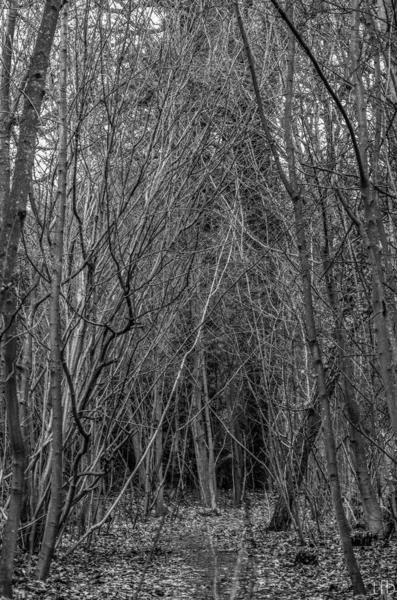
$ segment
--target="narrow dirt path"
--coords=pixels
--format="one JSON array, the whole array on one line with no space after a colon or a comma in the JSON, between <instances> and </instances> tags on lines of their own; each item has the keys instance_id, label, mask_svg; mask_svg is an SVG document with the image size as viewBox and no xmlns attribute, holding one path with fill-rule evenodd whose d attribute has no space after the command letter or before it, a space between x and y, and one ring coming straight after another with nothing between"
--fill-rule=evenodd
<instances>
[{"instance_id":1,"label":"narrow dirt path","mask_svg":"<svg viewBox=\"0 0 397 600\"><path fill-rule=\"evenodd\" d=\"M201 518L193 521L187 521L183 531L179 530L175 536L164 540L165 545L170 547L174 561L178 558L184 569L192 591L192 598L205 599L230 600L237 596L237 590L242 591L242 587L249 588L249 575L252 570L253 558L247 553L247 534L244 528L241 511L236 509L224 515L208 513L201 513Z\"/></svg>"}]
</instances>

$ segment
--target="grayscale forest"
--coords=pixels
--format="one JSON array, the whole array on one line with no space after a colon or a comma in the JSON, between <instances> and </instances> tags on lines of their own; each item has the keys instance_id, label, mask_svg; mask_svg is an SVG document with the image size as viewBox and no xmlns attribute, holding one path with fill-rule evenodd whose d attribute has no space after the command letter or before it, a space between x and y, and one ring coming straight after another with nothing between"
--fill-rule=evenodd
<instances>
[{"instance_id":1,"label":"grayscale forest","mask_svg":"<svg viewBox=\"0 0 397 600\"><path fill-rule=\"evenodd\" d=\"M397 10L395 0L0 0L0 598L59 600L110 598L132 600L162 597L203 600L393 598L397 589Z\"/></svg>"}]
</instances>

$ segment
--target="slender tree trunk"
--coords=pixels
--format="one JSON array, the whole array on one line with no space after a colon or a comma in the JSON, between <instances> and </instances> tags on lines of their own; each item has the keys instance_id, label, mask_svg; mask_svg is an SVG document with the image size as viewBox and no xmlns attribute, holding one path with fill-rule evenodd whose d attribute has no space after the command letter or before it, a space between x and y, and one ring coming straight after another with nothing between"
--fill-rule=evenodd
<instances>
[{"instance_id":1,"label":"slender tree trunk","mask_svg":"<svg viewBox=\"0 0 397 600\"><path fill-rule=\"evenodd\" d=\"M387 401L389 413L395 436L397 436L397 384L396 380L397 360L397 347L393 327L393 317L394 307L390 307L385 294L385 286L382 253L383 249L381 236L379 228L376 199L371 188L368 173L368 129L365 96L360 59L361 48L360 39L360 19L359 0L352 0L352 22L351 55L355 92L358 129L358 142L360 158L360 187L364 210L364 217L365 225L360 224L360 231L369 256L372 273L372 301L374 317L374 326L378 347L378 355L381 373Z\"/></svg>"},{"instance_id":2,"label":"slender tree trunk","mask_svg":"<svg viewBox=\"0 0 397 600\"><path fill-rule=\"evenodd\" d=\"M354 554L351 540L349 527L344 510L338 473L336 447L333 431L329 397L326 382L325 371L320 347L317 334L313 301L310 264L306 236L306 227L303 208L303 200L298 190L292 134L292 108L295 55L295 36L289 31L289 51L285 119L285 136L290 180L292 184L293 193L292 197L294 209L295 224L303 287L303 296L307 339L317 377L324 431L324 438L329 480L334 508L346 564L352 582L354 594L365 594L365 587ZM289 12L293 20L292 6Z\"/></svg>"},{"instance_id":3,"label":"slender tree trunk","mask_svg":"<svg viewBox=\"0 0 397 600\"><path fill-rule=\"evenodd\" d=\"M237 403L234 378L233 380L232 378L227 387L227 393L226 400L229 416L229 426L234 438L231 439L233 468L233 484L234 506L240 506L242 498L243 486L243 465L242 450L240 444L237 442L241 442L241 435L237 411Z\"/></svg>"},{"instance_id":4,"label":"slender tree trunk","mask_svg":"<svg viewBox=\"0 0 397 600\"><path fill-rule=\"evenodd\" d=\"M366 459L366 442L360 431L361 427L360 411L356 401L354 389L352 384L353 366L347 347L346 334L343 321L346 315L346 307L340 306L337 290L335 284L335 278L329 236L329 226L326 200L322 197L320 201L321 205L324 236L323 255L324 276L330 305L334 313L335 323L335 341L340 351L340 366L346 411L349 422L350 446L353 456L353 461L358 485L362 501L365 518L370 532L376 534L382 530L382 513L372 485ZM329 149L328 153L332 163L333 150Z\"/></svg>"},{"instance_id":5,"label":"slender tree trunk","mask_svg":"<svg viewBox=\"0 0 397 600\"><path fill-rule=\"evenodd\" d=\"M7 320L8 307L5 305L9 302L7 291L10 287L15 266L21 231L26 213L26 206L31 184L37 134L40 123L40 116L44 93L45 83L49 60L62 0L45 0L40 27L37 34L26 80L21 84L24 96L24 103L20 120L19 133L11 185L10 140L17 103L11 109L10 94L11 68L15 27L17 15L17 2L11 0L4 44L1 57L2 69L0 85L0 240L0 314L4 314ZM12 541L10 547L4 572L7 579L9 576L9 567L13 558ZM19 500L15 497L17 503L13 509L13 518L20 517ZM3 544L4 553L7 547Z\"/></svg>"},{"instance_id":6,"label":"slender tree trunk","mask_svg":"<svg viewBox=\"0 0 397 600\"><path fill-rule=\"evenodd\" d=\"M0 219L1 231L3 234L6 211L9 208L10 198L11 166L10 155L10 145L13 117L11 111L10 88L11 90L11 74L13 50L15 29L17 18L17 2L14 0L10 2L7 23L7 28L5 33L1 59L0 96Z\"/></svg>"},{"instance_id":7,"label":"slender tree trunk","mask_svg":"<svg viewBox=\"0 0 397 600\"><path fill-rule=\"evenodd\" d=\"M208 386L206 368L206 364L204 350L201 350L202 356L201 362L202 366L203 389L204 395L204 407L205 421L207 434L208 456L208 474L211 505L212 510L216 510L216 498L217 494L216 485L216 473L215 466L214 443L210 413Z\"/></svg>"},{"instance_id":8,"label":"slender tree trunk","mask_svg":"<svg viewBox=\"0 0 397 600\"><path fill-rule=\"evenodd\" d=\"M18 536L18 531L22 506L24 486L24 477L25 455L23 438L20 424L18 403L16 366L17 358L17 336L15 315L16 311L15 298L11 291L5 302L4 308L6 313L5 322L6 329L4 347L4 372L5 380L4 391L12 461L12 473L10 501L7 518L4 528L2 549L0 559L0 597L12 598L12 582L14 557Z\"/></svg>"},{"instance_id":9,"label":"slender tree trunk","mask_svg":"<svg viewBox=\"0 0 397 600\"><path fill-rule=\"evenodd\" d=\"M23 347L21 363L22 363L22 372L20 386L20 416L26 456L31 456L31 452L34 447L34 416L31 395L31 383L33 360L33 336L29 333L33 326L37 305L35 301L36 295L34 290L31 295L31 305L27 322L27 328L26 337ZM25 526L21 532L23 548L27 549L29 545L29 539L32 526L32 520L35 505L33 497L34 479L34 474L33 470L26 470L25 475L25 484L23 505L21 515L21 521ZM38 284L39 276L34 283Z\"/></svg>"},{"instance_id":10,"label":"slender tree trunk","mask_svg":"<svg viewBox=\"0 0 397 600\"><path fill-rule=\"evenodd\" d=\"M163 455L163 432L159 425L161 421L162 411L162 394L159 388L159 381L156 381L154 385L154 405L155 429L159 428L155 442L155 471L157 483L156 496L157 496L156 505L156 514L161 517L164 513L164 492L163 461L162 463ZM157 380L158 374L157 369L154 375Z\"/></svg>"},{"instance_id":11,"label":"slender tree trunk","mask_svg":"<svg viewBox=\"0 0 397 600\"><path fill-rule=\"evenodd\" d=\"M365 594L365 587L354 554L350 536L350 531L344 510L338 473L335 442L332 425L332 421L329 398L326 385L325 372L320 347L318 341L314 313L310 275L310 265L308 260L307 247L305 236L305 227L302 208L302 203L300 199L295 199L294 206L296 231L302 274L306 326L308 343L311 353L317 377L322 416L326 457L331 494L346 564L352 582L354 594Z\"/></svg>"},{"instance_id":12,"label":"slender tree trunk","mask_svg":"<svg viewBox=\"0 0 397 600\"><path fill-rule=\"evenodd\" d=\"M142 426L135 425L133 431L131 435L134 454L135 464L139 464L142 454L142 447L141 432ZM145 483L145 468L143 463L141 463L138 470L138 480L140 485L142 489L144 489ZM135 416L135 421L137 418Z\"/></svg>"},{"instance_id":13,"label":"slender tree trunk","mask_svg":"<svg viewBox=\"0 0 397 600\"><path fill-rule=\"evenodd\" d=\"M349 427L350 443L352 450L355 472L358 486L363 504L364 515L369 531L373 534L379 534L382 530L383 526L382 517L382 512L376 497L371 481L366 459L366 449L363 436L360 432L361 424L359 409L354 397L354 391L351 381L351 376L350 359L346 360L342 364L344 391L346 411L349 419Z\"/></svg>"},{"instance_id":14,"label":"slender tree trunk","mask_svg":"<svg viewBox=\"0 0 397 600\"><path fill-rule=\"evenodd\" d=\"M12 462L12 474L9 509L3 532L3 541L0 559L0 596L7 598L12 598L12 582L14 558L18 535L23 500L25 451L20 422L17 389L16 363L17 359L16 322L16 305L14 293L9 290L6 295L2 291L5 335L3 350L4 360L4 398L7 416ZM13 117L11 109L10 94L12 61L15 29L17 18L17 5L16 1L10 1L7 23L1 59L0 94L0 239L4 239L6 218L7 212L10 208L10 188L11 176L10 143ZM3 252L7 251L3 245Z\"/></svg>"},{"instance_id":15,"label":"slender tree trunk","mask_svg":"<svg viewBox=\"0 0 397 600\"><path fill-rule=\"evenodd\" d=\"M62 378L61 340L60 319L60 297L62 273L63 244L66 203L67 169L67 103L66 88L67 80L68 4L64 5L61 28L60 62L59 119L60 117L59 138L58 189L57 194L58 214L55 234L51 246L52 275L51 284L50 311L50 392L52 408L52 448L51 495L44 535L37 566L37 577L44 581L48 576L57 538L62 508L63 463L62 456L63 439Z\"/></svg>"},{"instance_id":16,"label":"slender tree trunk","mask_svg":"<svg viewBox=\"0 0 397 600\"><path fill-rule=\"evenodd\" d=\"M50 54L60 11L62 0L46 0L44 6L43 13L30 64L28 75L24 89L24 104L20 121L19 134L11 188L9 194L6 187L6 196L3 207L3 219L0 234L0 314L2 309L5 298L4 292L9 286L14 270L21 231L25 217L28 195L30 191L37 133L40 123L40 115L44 95L45 83ZM1 118L2 124L1 138L5 130L8 136L11 130L13 115L9 109L6 118L2 112ZM7 153L9 148L9 138L3 138L5 145L2 149ZM14 1L11 5L11 12L16 16L16 4ZM2 180L0 190L3 190ZM5 176L9 178L10 172Z\"/></svg>"},{"instance_id":17,"label":"slender tree trunk","mask_svg":"<svg viewBox=\"0 0 397 600\"><path fill-rule=\"evenodd\" d=\"M206 442L206 432L203 412L202 395L202 378L201 355L201 344L199 339L194 352L193 379L192 402L192 420L191 425L195 450L197 468L201 497L202 501L205 506L211 506L211 497L209 481L209 473L208 450Z\"/></svg>"},{"instance_id":18,"label":"slender tree trunk","mask_svg":"<svg viewBox=\"0 0 397 600\"><path fill-rule=\"evenodd\" d=\"M154 450L152 446L147 453L144 460L145 470L145 476L144 489L145 493L144 500L144 516L147 517L150 509L152 496L152 486L153 464L154 460L153 459ZM147 436L147 440L152 439L153 434L154 430L154 419L151 419L149 431L149 435Z\"/></svg>"},{"instance_id":19,"label":"slender tree trunk","mask_svg":"<svg viewBox=\"0 0 397 600\"><path fill-rule=\"evenodd\" d=\"M320 429L321 424L320 407L318 394L316 394L312 404L309 408L306 416L301 423L292 452L293 454L293 461L292 468L288 469L287 472L284 492L278 497L268 529L272 531L283 531L289 528L293 511L295 496L299 489L306 475L309 461L309 457Z\"/></svg>"}]
</instances>

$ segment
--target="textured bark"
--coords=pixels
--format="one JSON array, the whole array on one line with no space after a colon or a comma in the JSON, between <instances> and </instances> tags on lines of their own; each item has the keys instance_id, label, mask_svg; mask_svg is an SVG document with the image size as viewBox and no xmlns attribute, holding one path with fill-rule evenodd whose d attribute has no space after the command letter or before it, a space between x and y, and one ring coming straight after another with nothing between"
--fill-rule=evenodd
<instances>
[{"instance_id":1,"label":"textured bark","mask_svg":"<svg viewBox=\"0 0 397 600\"><path fill-rule=\"evenodd\" d=\"M139 464L142 456L142 449L141 434L138 427L136 425L131 436L133 449L134 453L135 464ZM145 471L143 462L139 467L138 473L139 483L143 490L144 489L145 483Z\"/></svg>"},{"instance_id":2,"label":"textured bark","mask_svg":"<svg viewBox=\"0 0 397 600\"><path fill-rule=\"evenodd\" d=\"M359 408L354 396L354 391L351 380L350 364L345 362L342 366L342 370L344 374L344 391L346 410L349 421L350 446L351 446L356 477L363 505L364 515L369 531L373 534L379 534L382 530L383 526L382 517L382 512L372 485L366 459L366 448L364 438L360 431L361 424Z\"/></svg>"},{"instance_id":3,"label":"textured bark","mask_svg":"<svg viewBox=\"0 0 397 600\"><path fill-rule=\"evenodd\" d=\"M155 443L155 470L157 483L156 496L156 514L161 517L164 513L164 484L163 461L162 463L163 455L163 435L162 430L159 424L161 420L162 410L162 395L159 384L157 380L154 385L153 397L154 403L154 415L155 421L154 426L158 431ZM157 379L157 372L155 372L155 376Z\"/></svg>"},{"instance_id":4,"label":"textured bark","mask_svg":"<svg viewBox=\"0 0 397 600\"><path fill-rule=\"evenodd\" d=\"M45 91L45 83L50 55L61 6L61 0L46 0L39 30L37 35L24 90L24 104L20 121L19 134L11 188L3 208L3 220L0 235L0 313L2 312L6 291L11 281L15 266L21 231L26 213L26 208L28 196L31 186L36 140L40 119L41 108ZM11 123L7 123L7 127L11 128Z\"/></svg>"},{"instance_id":5,"label":"textured bark","mask_svg":"<svg viewBox=\"0 0 397 600\"><path fill-rule=\"evenodd\" d=\"M26 211L27 200L31 185L36 140L39 124L47 71L61 4L61 0L46 0L44 7L40 26L31 58L27 77L23 84L24 102L20 122L15 162L13 168L13 178L11 182L10 139L13 122L13 116L10 104L10 79L14 33L17 14L17 3L11 1L5 42L2 51L2 68L0 104L0 226L0 314L4 315L6 322L10 323L9 305L10 299L9 292L15 267L19 242ZM1 570L5 579L4 595L8 596L11 592L9 578L14 552L13 547L20 519L23 482L18 481L13 488L10 507L13 523L3 544L3 558L7 564L2 565ZM16 394L16 381L10 371L10 379L6 386L6 394ZM18 449L18 458L14 464L15 476L19 479L23 449ZM14 442L19 446L21 442L11 441L11 447ZM19 435L14 428L15 435ZM16 418L13 412L12 419Z\"/></svg>"},{"instance_id":6,"label":"textured bark","mask_svg":"<svg viewBox=\"0 0 397 600\"><path fill-rule=\"evenodd\" d=\"M233 472L233 486L234 506L240 506L242 498L243 488L243 460L241 444L241 435L239 422L239 418L237 412L237 402L234 379L232 379L227 387L226 399L229 416L229 425L233 436L231 440L232 450Z\"/></svg>"},{"instance_id":7,"label":"textured bark","mask_svg":"<svg viewBox=\"0 0 397 600\"><path fill-rule=\"evenodd\" d=\"M366 460L366 441L361 433L360 412L356 401L354 388L352 384L353 370L353 365L347 345L345 326L344 322L348 311L351 311L351 306L341 306L335 282L334 263L332 259L332 244L330 240L328 212L326 199L322 195L320 201L322 212L322 218L324 238L323 249L323 261L324 275L329 303L334 313L335 325L334 338L340 354L339 360L346 411L349 423L350 447L352 452L356 478L361 496L365 518L370 532L376 534L382 530L382 513L373 488ZM334 164L334 152L331 146L332 142L328 140L328 156L330 165Z\"/></svg>"},{"instance_id":8,"label":"textured bark","mask_svg":"<svg viewBox=\"0 0 397 600\"><path fill-rule=\"evenodd\" d=\"M206 364L204 351L202 349L201 354L202 375L204 398L204 412L207 437L208 457L208 474L211 509L216 510L216 492L217 494L216 485L215 460L214 451L214 444L210 414L207 376L206 371Z\"/></svg>"},{"instance_id":9,"label":"textured bark","mask_svg":"<svg viewBox=\"0 0 397 600\"><path fill-rule=\"evenodd\" d=\"M310 349L317 378L324 431L324 437L327 467L332 499L339 531L341 542L346 564L351 580L355 594L365 594L365 587L355 558L350 535L350 529L344 511L337 465L337 458L328 391L326 385L325 371L317 334L314 312L307 244L305 237L305 227L301 200L298 195L294 202L295 224L302 275L307 341Z\"/></svg>"},{"instance_id":10,"label":"textured bark","mask_svg":"<svg viewBox=\"0 0 397 600\"><path fill-rule=\"evenodd\" d=\"M391 421L395 435L397 436L397 384L396 380L397 356L397 350L393 327L393 311L389 307L385 294L385 286L382 255L382 241L378 226L377 209L374 195L371 189L368 173L368 131L365 96L362 78L362 67L360 63L360 13L358 0L352 0L352 24L351 55L355 92L358 129L358 141L361 164L360 177L360 187L364 210L364 224L360 224L360 231L370 260L372 275L372 303L374 318L374 326L378 349L379 363Z\"/></svg>"},{"instance_id":11,"label":"textured bark","mask_svg":"<svg viewBox=\"0 0 397 600\"><path fill-rule=\"evenodd\" d=\"M312 406L310 406L307 412L306 417L301 423L292 452L293 459L292 466L287 472L284 492L278 497L268 529L274 531L283 531L288 529L291 523L291 518L295 497L299 490L306 475L310 455L321 425L319 398L316 393Z\"/></svg>"},{"instance_id":12,"label":"textured bark","mask_svg":"<svg viewBox=\"0 0 397 600\"><path fill-rule=\"evenodd\" d=\"M326 384L325 372L320 345L318 340L313 301L309 255L306 237L306 225L304 217L303 202L299 189L294 160L294 151L292 137L292 115L293 81L295 57L295 38L290 31L289 36L289 49L288 72L285 117L285 134L290 180L294 191L291 197L293 201L296 233L301 271L307 340L317 378L324 431L324 441L331 494L347 569L349 573L355 594L365 594L365 587L355 558L350 535L350 530L344 510L338 471L335 441L333 430L329 396Z\"/></svg>"},{"instance_id":13,"label":"textured bark","mask_svg":"<svg viewBox=\"0 0 397 600\"><path fill-rule=\"evenodd\" d=\"M4 43L2 49L2 63L0 85L0 220L1 232L3 229L5 211L9 204L11 169L10 154L10 143L13 119L11 112L10 87L11 83L11 72L15 29L17 17L17 7L14 0L10 5L7 22L7 28L4 38Z\"/></svg>"},{"instance_id":14,"label":"textured bark","mask_svg":"<svg viewBox=\"0 0 397 600\"><path fill-rule=\"evenodd\" d=\"M206 506L211 506L211 496L209 478L209 465L208 450L206 442L206 432L203 412L202 395L202 376L201 355L200 340L196 346L194 354L193 377L192 404L192 420L191 425L195 451L199 482L202 502Z\"/></svg>"},{"instance_id":15,"label":"textured bark","mask_svg":"<svg viewBox=\"0 0 397 600\"><path fill-rule=\"evenodd\" d=\"M8 293L4 307L6 329L4 347L4 372L5 380L4 391L12 461L12 474L10 500L7 518L4 528L2 549L0 559L0 597L12 598L12 582L14 557L18 536L18 531L22 506L24 487L24 477L25 455L23 439L20 423L17 390L17 376L16 372L17 352L17 336L15 316L15 298L12 293Z\"/></svg>"},{"instance_id":16,"label":"textured bark","mask_svg":"<svg viewBox=\"0 0 397 600\"><path fill-rule=\"evenodd\" d=\"M57 198L58 212L55 234L51 244L51 263L52 267L51 278L50 313L50 401L52 409L52 441L51 494L43 540L37 566L37 577L41 580L45 580L48 576L57 538L62 509L63 463L62 457L63 443L62 372L60 313L60 298L62 273L63 243L66 202L67 168L67 115L66 94L67 72L67 52L68 4L64 8L61 31L60 64L59 115L60 120L59 133L58 184Z\"/></svg>"}]
</instances>

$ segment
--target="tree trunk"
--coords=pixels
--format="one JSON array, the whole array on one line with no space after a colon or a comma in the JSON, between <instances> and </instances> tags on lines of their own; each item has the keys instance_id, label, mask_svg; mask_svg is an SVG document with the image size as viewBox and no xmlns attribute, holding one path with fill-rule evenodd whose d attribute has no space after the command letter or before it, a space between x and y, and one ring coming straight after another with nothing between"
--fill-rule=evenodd
<instances>
[{"instance_id":1,"label":"tree trunk","mask_svg":"<svg viewBox=\"0 0 397 600\"><path fill-rule=\"evenodd\" d=\"M11 164L10 157L10 147L13 117L11 110L11 101L10 97L11 81L11 72L15 29L17 18L17 5L16 0L10 1L7 23L7 28L5 33L1 59L2 63L0 82L0 216L1 234L4 235L4 226L6 211L9 208L10 198Z\"/></svg>"},{"instance_id":2,"label":"tree trunk","mask_svg":"<svg viewBox=\"0 0 397 600\"><path fill-rule=\"evenodd\" d=\"M324 440L331 494L346 564L352 582L354 594L365 594L365 587L355 557L352 545L349 526L344 511L338 472L336 448L332 425L332 419L323 361L317 334L313 301L309 255L306 237L306 224L304 219L303 202L298 186L294 157L294 151L292 137L292 112L293 86L295 55L295 39L293 34L289 31L289 52L285 117L285 134L290 180L292 184L292 198L294 209L295 224L303 288L303 295L307 340L317 377L324 431ZM292 20L293 16L291 7L290 14Z\"/></svg>"},{"instance_id":3,"label":"tree trunk","mask_svg":"<svg viewBox=\"0 0 397 600\"><path fill-rule=\"evenodd\" d=\"M361 196L364 208L364 219L365 225L359 223L361 236L366 247L371 266L372 276L372 299L374 328L378 347L378 355L381 373L394 435L397 436L397 383L396 379L397 359L397 349L393 326L393 319L394 305L390 307L385 294L385 285L382 255L382 241L379 229L376 199L372 192L368 172L368 129L364 87L362 78L360 26L359 0L352 0L352 22L351 55L356 104L359 156L360 184Z\"/></svg>"},{"instance_id":4,"label":"tree trunk","mask_svg":"<svg viewBox=\"0 0 397 600\"><path fill-rule=\"evenodd\" d=\"M10 501L6 523L4 527L2 549L0 559L0 597L12 598L12 586L13 564L18 535L18 531L22 506L24 486L24 476L25 456L24 445L19 416L16 367L17 357L17 336L15 315L16 309L14 295L10 292L5 302L4 309L6 314L5 323L6 329L4 347L4 371L5 379L4 392L12 460L12 473Z\"/></svg>"},{"instance_id":5,"label":"tree trunk","mask_svg":"<svg viewBox=\"0 0 397 600\"><path fill-rule=\"evenodd\" d=\"M217 492L216 487L216 474L215 467L214 444L210 414L208 386L206 368L206 364L204 350L201 350L202 380L203 378L204 406L205 423L207 435L208 457L208 474L210 498L212 511L216 509L216 496Z\"/></svg>"},{"instance_id":6,"label":"tree trunk","mask_svg":"<svg viewBox=\"0 0 397 600\"><path fill-rule=\"evenodd\" d=\"M193 378L192 403L192 420L191 425L193 437L200 490L201 500L205 506L211 506L211 496L209 480L209 467L208 450L206 442L206 432L203 412L202 395L202 384L201 347L200 340L198 340L194 353Z\"/></svg>"},{"instance_id":7,"label":"tree trunk","mask_svg":"<svg viewBox=\"0 0 397 600\"><path fill-rule=\"evenodd\" d=\"M231 379L227 387L227 393L226 400L229 418L229 426L233 436L231 439L232 461L233 473L233 488L234 504L237 508L241 504L243 488L243 464L242 449L239 443L241 440L241 435L237 410L238 411L234 379Z\"/></svg>"},{"instance_id":8,"label":"tree trunk","mask_svg":"<svg viewBox=\"0 0 397 600\"><path fill-rule=\"evenodd\" d=\"M141 433L142 425L135 425L131 435L132 443L134 454L135 464L138 464L140 462L142 455L142 446ZM139 465L138 474L138 479L140 487L144 490L145 484L145 467L143 462ZM138 418L135 416L135 420Z\"/></svg>"},{"instance_id":9,"label":"tree trunk","mask_svg":"<svg viewBox=\"0 0 397 600\"><path fill-rule=\"evenodd\" d=\"M284 531L288 529L290 525L295 497L306 475L310 454L321 426L321 422L319 398L316 393L313 403L309 408L306 416L301 423L294 446L292 450L293 456L293 463L292 468L287 470L284 493L280 494L277 500L271 520L269 524L268 529L272 531Z\"/></svg>"},{"instance_id":10,"label":"tree trunk","mask_svg":"<svg viewBox=\"0 0 397 600\"><path fill-rule=\"evenodd\" d=\"M163 458L163 433L160 425L162 413L162 392L160 389L159 382L157 379L160 369L154 373L155 380L153 393L154 399L154 407L155 429L159 429L157 435L155 442L155 456L154 465L157 483L156 496L156 512L157 516L162 516L164 513L164 485L163 464L162 460Z\"/></svg>"},{"instance_id":11,"label":"tree trunk","mask_svg":"<svg viewBox=\"0 0 397 600\"><path fill-rule=\"evenodd\" d=\"M66 204L67 168L67 98L66 94L67 72L68 4L64 4L61 31L60 53L59 128L59 151L57 203L59 207L55 234L51 246L52 277L51 282L50 311L50 395L52 407L52 449L51 496L43 539L37 566L37 578L44 582L48 576L57 538L62 508L63 464L63 419L62 396L62 371L60 313L60 297L62 273L64 227Z\"/></svg>"},{"instance_id":12,"label":"tree trunk","mask_svg":"<svg viewBox=\"0 0 397 600\"><path fill-rule=\"evenodd\" d=\"M354 391L351 381L350 359L346 359L344 365L342 362L343 380L343 389L344 393L346 410L349 421L350 446L351 446L356 477L363 505L364 515L369 531L373 534L379 534L383 529L382 512L380 506L376 498L375 490L373 489L366 459L366 451L364 438L360 431L361 424L359 408L354 397Z\"/></svg>"},{"instance_id":13,"label":"tree trunk","mask_svg":"<svg viewBox=\"0 0 397 600\"><path fill-rule=\"evenodd\" d=\"M11 189L5 188L6 199L3 206L2 223L0 234L0 290L8 289L14 270L21 231L25 217L28 195L31 189L32 171L34 162L36 138L40 122L40 115L44 94L46 77L50 55L61 6L63 0L46 0L40 25L30 63L26 84L24 88L24 104L20 121L19 134ZM1 113L2 134L5 126L8 137L11 131L13 116L9 110L6 117ZM9 162L9 137L2 149L8 155L6 158ZM0 314L5 300L4 291L0 291ZM16 4L12 3L11 11L15 9ZM0 191L3 186L1 180ZM7 176L9 182L9 172Z\"/></svg>"},{"instance_id":14,"label":"tree trunk","mask_svg":"<svg viewBox=\"0 0 397 600\"><path fill-rule=\"evenodd\" d=\"M329 223L327 207L325 198L321 197L320 202L322 211L323 233L324 231L323 260L324 276L329 302L334 314L335 324L335 342L340 350L340 366L346 411L349 423L350 444L357 481L362 501L365 518L370 532L376 534L382 530L382 513L372 485L366 459L366 441L360 431L360 412L356 402L354 389L352 384L353 366L347 347L346 334L344 321L348 310L351 311L351 307L341 306L338 298L338 294L335 283L336 276L334 270L334 263L332 259L332 248L329 233ZM333 163L333 152L329 142L328 156L331 165Z\"/></svg>"},{"instance_id":15,"label":"tree trunk","mask_svg":"<svg viewBox=\"0 0 397 600\"><path fill-rule=\"evenodd\" d=\"M10 447L12 459L12 473L10 503L6 522L3 533L3 541L0 559L0 596L12 599L12 586L13 564L21 512L23 493L24 461L24 450L23 439L20 425L15 366L17 357L15 311L15 299L12 292L8 292L4 307L4 326L6 330L3 352L4 356L4 396L10 440ZM10 177L11 173L10 156L10 142L12 123L10 104L11 69L15 28L17 17L17 7L16 2L10 2L7 24L2 51L2 63L0 83L0 215L1 233L4 233L5 214L10 202Z\"/></svg>"}]
</instances>

